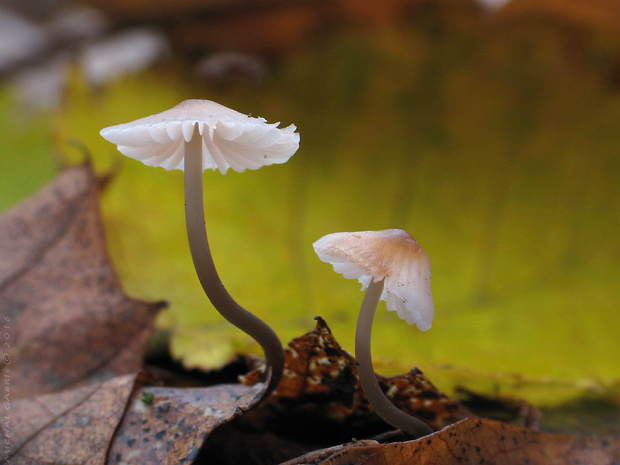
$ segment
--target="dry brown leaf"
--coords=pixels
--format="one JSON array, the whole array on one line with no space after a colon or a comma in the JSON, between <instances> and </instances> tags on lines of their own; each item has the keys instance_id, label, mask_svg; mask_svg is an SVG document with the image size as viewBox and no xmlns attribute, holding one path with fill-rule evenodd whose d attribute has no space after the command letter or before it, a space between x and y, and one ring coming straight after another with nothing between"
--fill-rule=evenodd
<instances>
[{"instance_id":1,"label":"dry brown leaf","mask_svg":"<svg viewBox=\"0 0 620 465\"><path fill-rule=\"evenodd\" d=\"M127 400L134 386L136 375L131 374L98 383L93 383L57 393L37 395L31 398L22 398L11 402L3 423L3 458L7 464L21 465L50 464L66 464L105 465L108 448L125 410Z\"/></svg>"},{"instance_id":2,"label":"dry brown leaf","mask_svg":"<svg viewBox=\"0 0 620 465\"><path fill-rule=\"evenodd\" d=\"M578 438L570 435L556 435L543 433L518 426L492 420L470 418L459 422L431 435L409 442L364 446L354 445L323 460L309 461L304 458L289 461L281 465L348 465L352 464L379 465L451 465L457 463L503 465L527 464L532 465L612 465L620 462L620 442L616 441Z\"/></svg>"},{"instance_id":3,"label":"dry brown leaf","mask_svg":"<svg viewBox=\"0 0 620 465\"><path fill-rule=\"evenodd\" d=\"M346 430L346 434L363 437L390 429L374 412L365 397L358 380L355 359L338 344L324 320L318 316L316 328L303 336L293 339L285 350L285 367L283 379L272 394L243 419L261 430L266 424L275 425L289 433L310 423L327 434L336 434L337 430ZM455 400L450 398L438 389L418 370L413 369L410 373L394 377L378 376L379 383L392 402L401 409L421 419L435 430L471 415ZM250 385L258 381L262 370L255 370L243 378L244 383Z\"/></svg>"},{"instance_id":4,"label":"dry brown leaf","mask_svg":"<svg viewBox=\"0 0 620 465\"><path fill-rule=\"evenodd\" d=\"M107 256L99 209L99 183L88 166L65 170L56 180L33 197L0 218L0 308L10 340L3 372L7 413L2 422L3 457L8 464L75 464L102 465L109 463L190 463L211 431L252 406L263 395L264 384L251 387L236 385L189 389L142 386L152 380L142 375L136 388L136 379L155 315L162 305L136 301L125 296Z\"/></svg>"},{"instance_id":5,"label":"dry brown leaf","mask_svg":"<svg viewBox=\"0 0 620 465\"><path fill-rule=\"evenodd\" d=\"M264 384L253 387L238 385L222 385L206 388L187 388L145 387L136 390L133 394L128 408L110 449L109 464L118 464L155 465L191 463L197 456L205 440L214 429L238 416L244 411L252 407L264 394Z\"/></svg>"},{"instance_id":6,"label":"dry brown leaf","mask_svg":"<svg viewBox=\"0 0 620 465\"><path fill-rule=\"evenodd\" d=\"M123 292L108 258L99 209L99 184L88 165L65 170L52 183L0 218L0 313L9 339L5 341L4 377L10 379L12 400L69 388L81 382L98 382L116 376L139 371L154 317L164 304L152 304L128 298Z\"/></svg>"}]
</instances>

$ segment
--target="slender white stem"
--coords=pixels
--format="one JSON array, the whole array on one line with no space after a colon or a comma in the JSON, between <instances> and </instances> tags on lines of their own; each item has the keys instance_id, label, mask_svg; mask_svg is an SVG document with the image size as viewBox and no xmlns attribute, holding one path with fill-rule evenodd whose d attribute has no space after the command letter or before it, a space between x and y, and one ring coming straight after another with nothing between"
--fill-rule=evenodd
<instances>
[{"instance_id":1,"label":"slender white stem","mask_svg":"<svg viewBox=\"0 0 620 465\"><path fill-rule=\"evenodd\" d=\"M385 395L381 389L376 377L373 366L371 354L371 333L375 312L383 290L383 280L377 282L371 281L363 300L357 324L355 346L355 354L358 365L358 375L365 394L376 413L387 423L415 437L425 436L434 432L429 426L420 420L409 415L395 407Z\"/></svg>"},{"instance_id":2,"label":"slender white stem","mask_svg":"<svg viewBox=\"0 0 620 465\"><path fill-rule=\"evenodd\" d=\"M284 353L280 340L272 329L264 322L238 304L226 290L216 270L211 253L206 233L203 197L203 167L202 140L196 125L192 139L185 144L184 172L186 224L190 249L196 272L206 294L213 305L226 320L252 337L260 344L265 354L267 367L271 369L271 378L267 393L271 392L277 385L281 377L284 364Z\"/></svg>"}]
</instances>

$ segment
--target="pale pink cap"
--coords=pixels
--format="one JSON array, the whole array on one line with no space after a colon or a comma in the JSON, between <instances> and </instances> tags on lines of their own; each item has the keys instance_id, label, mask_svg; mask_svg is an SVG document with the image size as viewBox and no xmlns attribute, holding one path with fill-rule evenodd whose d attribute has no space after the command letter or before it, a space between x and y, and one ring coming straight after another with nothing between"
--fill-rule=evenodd
<instances>
[{"instance_id":1,"label":"pale pink cap","mask_svg":"<svg viewBox=\"0 0 620 465\"><path fill-rule=\"evenodd\" d=\"M218 169L224 174L230 168L238 172L248 169L257 169L266 165L285 163L298 149L300 137L294 124L282 129L277 128L280 123L268 124L264 118L251 117L211 101L194 99L184 101L170 109L135 121L106 128L100 132L105 139L117 145L120 152L127 156L141 161L148 166L161 166L168 170L184 168L185 143L192 139L196 124L202 140L203 158L203 169Z\"/></svg>"},{"instance_id":2,"label":"pale pink cap","mask_svg":"<svg viewBox=\"0 0 620 465\"><path fill-rule=\"evenodd\" d=\"M348 232L328 234L314 243L314 249L321 260L333 265L335 271L350 279L358 279L362 285L362 290L366 289L373 279L375 283L384 279L384 288L380 300L386 300L387 310L396 311L399 317L408 323L417 325L420 330L425 331L430 329L434 313L431 289L431 266L429 257L408 233L398 228L380 231Z\"/></svg>"}]
</instances>

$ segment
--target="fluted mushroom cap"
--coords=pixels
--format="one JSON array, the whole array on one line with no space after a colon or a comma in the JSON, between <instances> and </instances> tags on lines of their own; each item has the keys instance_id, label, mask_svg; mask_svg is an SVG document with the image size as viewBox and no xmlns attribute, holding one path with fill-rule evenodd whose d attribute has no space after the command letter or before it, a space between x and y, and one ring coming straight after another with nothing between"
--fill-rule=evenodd
<instances>
[{"instance_id":1,"label":"fluted mushroom cap","mask_svg":"<svg viewBox=\"0 0 620 465\"><path fill-rule=\"evenodd\" d=\"M429 258L415 240L405 231L398 229L379 231L347 232L328 234L314 243L314 249L321 260L333 265L334 270L349 279L358 279L362 285L362 290L366 289L373 279L375 283L384 279L384 288L380 299L385 300L388 310L396 311L399 317L408 323L417 325L419 329L425 331L430 329L434 313L431 289L431 266Z\"/></svg>"},{"instance_id":2,"label":"fluted mushroom cap","mask_svg":"<svg viewBox=\"0 0 620 465\"><path fill-rule=\"evenodd\" d=\"M100 132L105 139L117 145L120 152L127 156L141 161L148 166L161 166L168 170L184 168L185 143L191 141L196 125L202 141L203 159L203 169L218 169L224 174L230 168L238 172L248 169L257 169L266 165L284 163L298 150L300 137L294 124L282 129L277 128L280 123L268 124L264 118L251 117L211 101L194 99L184 101L170 109L135 121L106 128Z\"/></svg>"}]
</instances>

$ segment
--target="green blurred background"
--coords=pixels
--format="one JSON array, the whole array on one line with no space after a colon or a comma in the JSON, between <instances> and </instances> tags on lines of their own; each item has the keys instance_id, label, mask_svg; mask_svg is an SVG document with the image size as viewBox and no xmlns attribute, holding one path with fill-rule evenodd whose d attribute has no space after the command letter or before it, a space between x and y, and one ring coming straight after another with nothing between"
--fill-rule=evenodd
<instances>
[{"instance_id":1,"label":"green blurred background","mask_svg":"<svg viewBox=\"0 0 620 465\"><path fill-rule=\"evenodd\" d=\"M53 178L62 164L82 161L87 153L100 173L116 173L101 199L110 251L127 293L136 298L171 301L158 322L159 329L171 331L171 352L189 367L218 367L239 351L261 352L243 334L230 328L209 305L194 274L184 232L182 173L147 167L124 157L99 136L99 129L162 111L187 98L206 98L282 125L296 124L301 135L301 148L287 164L223 176L213 171L204 174L207 229L220 275L234 298L272 325L285 342L313 328L315 315L324 316L341 345L352 351L356 314L363 297L358 283L344 279L314 255L311 243L330 232L403 228L412 234L431 257L436 315L432 329L424 334L385 311L377 313L372 350L382 373L393 374L418 366L446 391L459 384L523 395L532 400L549 404L592 392L618 399L620 372L620 44L620 2L511 0L505 7L489 8L473 0L426 0L281 2L91 1L77 3L104 17L106 26L84 42L84 47L102 43L136 27L151 27L165 43L156 59L104 80L88 75L79 41L63 41L4 70L0 90L0 209L6 210ZM37 100L22 73L64 52L57 94ZM40 25L62 10L56 5L30 19Z\"/></svg>"}]
</instances>

